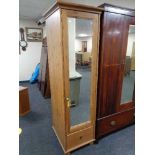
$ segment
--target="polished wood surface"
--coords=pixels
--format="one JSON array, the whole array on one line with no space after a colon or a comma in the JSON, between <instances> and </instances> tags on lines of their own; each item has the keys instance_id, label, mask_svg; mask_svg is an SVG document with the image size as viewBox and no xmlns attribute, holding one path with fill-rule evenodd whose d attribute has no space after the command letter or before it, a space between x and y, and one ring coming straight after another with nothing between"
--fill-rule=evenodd
<instances>
[{"instance_id":1,"label":"polished wood surface","mask_svg":"<svg viewBox=\"0 0 155 155\"><path fill-rule=\"evenodd\" d=\"M98 134L98 138L109 133L113 131L115 131L124 127L127 125L133 124L135 119L134 114L135 113L134 108L130 109L129 109L125 111L119 113L115 113L106 117L104 117L98 120L98 125L96 129Z\"/></svg>"},{"instance_id":2,"label":"polished wood surface","mask_svg":"<svg viewBox=\"0 0 155 155\"><path fill-rule=\"evenodd\" d=\"M64 57L63 61L64 61L64 71L67 74L64 74L65 88L65 98L69 98L70 94L69 79L69 65L68 46L68 31L67 26L68 28L67 21L67 17L72 17L86 19L92 19L93 23L93 35L94 33L92 40L92 51L91 80L91 93L90 98L91 96L90 103L90 120L86 122L76 125L71 127L70 122L70 107L67 106L67 102L65 105L66 109L66 125L67 129L66 134L71 136L67 136L67 151L70 151L75 149L79 147L94 141L95 137L95 129L96 111L97 93L97 89L98 69L98 59L99 39L99 30L100 16L99 14L95 14L84 12L69 10L62 9L62 15L63 35L63 41ZM77 143L76 139L75 135L82 134L86 134L85 130L89 128L91 128L90 133L91 136L83 139L83 141L78 141ZM69 142L74 139L75 141L74 143ZM75 133L76 131L76 134L72 134Z\"/></svg>"},{"instance_id":3,"label":"polished wood surface","mask_svg":"<svg viewBox=\"0 0 155 155\"><path fill-rule=\"evenodd\" d=\"M55 128L57 135L58 136L62 146L65 148L66 148L65 135L65 111L64 92L64 75L63 66L64 68L63 61L62 42L62 30L61 23L60 10L58 10L51 15L46 21L46 32L47 36L48 54L49 70L50 84L52 100L52 123L54 128Z\"/></svg>"},{"instance_id":4,"label":"polished wood surface","mask_svg":"<svg viewBox=\"0 0 155 155\"><path fill-rule=\"evenodd\" d=\"M40 68L38 80L39 89L44 97L46 98L50 98L51 95L50 90L49 74L48 59L47 43L47 40L48 39L44 38L42 44L41 58L40 61Z\"/></svg>"},{"instance_id":5,"label":"polished wood surface","mask_svg":"<svg viewBox=\"0 0 155 155\"><path fill-rule=\"evenodd\" d=\"M28 88L26 87L19 86L19 115L22 116L23 116L29 113L30 111L30 106L29 99Z\"/></svg>"},{"instance_id":6,"label":"polished wood surface","mask_svg":"<svg viewBox=\"0 0 155 155\"><path fill-rule=\"evenodd\" d=\"M69 152L80 146L90 143L90 141L94 141L95 138L93 132L93 127L89 127L89 128L84 129L77 132L72 133L68 135L67 136L67 149Z\"/></svg>"},{"instance_id":7,"label":"polished wood surface","mask_svg":"<svg viewBox=\"0 0 155 155\"><path fill-rule=\"evenodd\" d=\"M63 32L64 54L64 58L65 56L64 62L66 67L64 69L66 74L65 77L65 94L66 98L70 96L69 81L69 70L68 51L68 42L67 17L76 17L84 19L92 19L93 23L93 33L97 35L93 35L92 48L92 58L91 81L91 101L90 108L91 112L90 117L91 115L90 123L91 121L91 125L94 125L95 120L96 116L96 109L97 91L97 84L98 66L98 50L99 44L98 46L99 34L99 15L96 14L79 12L71 10L63 10L62 14L63 18L63 28L64 26ZM70 127L70 107L69 109L66 105L68 120L68 125L67 123L68 129L68 133L70 133L71 132Z\"/></svg>"},{"instance_id":8,"label":"polished wood surface","mask_svg":"<svg viewBox=\"0 0 155 155\"><path fill-rule=\"evenodd\" d=\"M48 60L47 62L47 66L46 75L45 82L46 80L45 84L45 88L44 97L46 98L50 98L51 96L50 88L50 84L49 71Z\"/></svg>"},{"instance_id":9,"label":"polished wood surface","mask_svg":"<svg viewBox=\"0 0 155 155\"><path fill-rule=\"evenodd\" d=\"M85 12L96 13L98 14L99 12L100 14L103 9L98 7L95 7L87 5L78 4L74 3L71 3L59 1L57 2L46 11L43 15L46 19L47 18L57 10L60 9L69 10L80 11Z\"/></svg>"},{"instance_id":10,"label":"polished wood surface","mask_svg":"<svg viewBox=\"0 0 155 155\"><path fill-rule=\"evenodd\" d=\"M135 10L134 9L124 8L126 7L121 7L113 5L112 5L105 3L99 6L99 7L104 9L104 12L111 12L112 13L125 15L135 17Z\"/></svg>"},{"instance_id":11,"label":"polished wood surface","mask_svg":"<svg viewBox=\"0 0 155 155\"><path fill-rule=\"evenodd\" d=\"M53 128L63 149L65 154L69 154L70 152L82 146L92 142L95 140L95 129L96 111L97 89L98 67L98 58L99 42L100 14L102 9L96 7L92 7L81 5L69 3L65 3L61 2L62 3L57 3L49 10L45 13L46 23L46 28L48 51L49 72L50 78L50 82L52 101L52 119ZM69 96L69 80L68 47L68 32L67 17L72 17L86 19L93 19L93 33L92 58L93 56L92 64L91 87L91 100L90 109L91 113L89 121L70 127L70 109L67 105L67 100L66 100Z\"/></svg>"},{"instance_id":12,"label":"polished wood surface","mask_svg":"<svg viewBox=\"0 0 155 155\"><path fill-rule=\"evenodd\" d=\"M105 4L100 6L101 8L102 6L104 10L101 16L100 41L99 60L99 66L98 89L98 93L97 116L97 128L96 135L97 137L102 135L103 134L108 132L108 131L101 131L105 129L103 126L102 119L106 120L107 119L103 117L106 117L121 111L124 111L134 107L134 101L131 103L125 105L121 104L120 105L121 101L122 87L124 74L126 55L127 46L128 38L129 25L134 25L135 23L134 15L134 11L130 9L122 8ZM111 131L109 128L109 132L112 132Z\"/></svg>"}]
</instances>

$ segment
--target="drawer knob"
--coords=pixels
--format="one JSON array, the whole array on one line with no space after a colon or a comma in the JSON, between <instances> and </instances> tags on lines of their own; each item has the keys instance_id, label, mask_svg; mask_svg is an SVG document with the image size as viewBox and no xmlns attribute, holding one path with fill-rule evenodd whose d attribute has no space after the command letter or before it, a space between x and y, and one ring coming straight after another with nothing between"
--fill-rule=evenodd
<instances>
[{"instance_id":1,"label":"drawer knob","mask_svg":"<svg viewBox=\"0 0 155 155\"><path fill-rule=\"evenodd\" d=\"M111 126L115 126L116 125L116 121L112 121L110 122Z\"/></svg>"},{"instance_id":2,"label":"drawer knob","mask_svg":"<svg viewBox=\"0 0 155 155\"><path fill-rule=\"evenodd\" d=\"M80 139L82 139L82 136L80 136Z\"/></svg>"}]
</instances>

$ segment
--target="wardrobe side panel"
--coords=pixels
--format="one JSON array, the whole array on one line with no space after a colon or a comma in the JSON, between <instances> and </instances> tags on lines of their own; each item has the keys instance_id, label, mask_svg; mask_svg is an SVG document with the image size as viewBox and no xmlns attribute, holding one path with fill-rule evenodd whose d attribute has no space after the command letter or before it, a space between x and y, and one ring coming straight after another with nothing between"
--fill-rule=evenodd
<instances>
[{"instance_id":1,"label":"wardrobe side panel","mask_svg":"<svg viewBox=\"0 0 155 155\"><path fill-rule=\"evenodd\" d=\"M52 124L55 132L63 148L65 148L65 118L64 99L64 85L63 66L63 62L62 43L62 38L61 19L60 10L57 10L47 19L46 24L48 52L49 71L50 81L51 95L52 103L51 101L52 107Z\"/></svg>"}]
</instances>

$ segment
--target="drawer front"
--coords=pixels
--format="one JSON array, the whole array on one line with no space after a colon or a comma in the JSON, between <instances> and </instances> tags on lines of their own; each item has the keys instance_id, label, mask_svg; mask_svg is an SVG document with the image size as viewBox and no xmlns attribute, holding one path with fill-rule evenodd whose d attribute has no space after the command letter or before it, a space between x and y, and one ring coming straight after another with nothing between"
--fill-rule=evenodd
<instances>
[{"instance_id":1,"label":"drawer front","mask_svg":"<svg viewBox=\"0 0 155 155\"><path fill-rule=\"evenodd\" d=\"M84 145L89 143L95 139L94 134L94 132L93 127L89 127L89 128L78 131L67 136L67 149L68 151L71 150L78 148Z\"/></svg>"},{"instance_id":2,"label":"drawer front","mask_svg":"<svg viewBox=\"0 0 155 155\"><path fill-rule=\"evenodd\" d=\"M131 109L130 110L118 113L117 113L113 115L108 116L97 120L97 124L96 128L97 126L96 134L97 138L98 138L113 131L117 130L126 126L130 124L134 123L134 113L135 113L134 109L135 108Z\"/></svg>"}]
</instances>

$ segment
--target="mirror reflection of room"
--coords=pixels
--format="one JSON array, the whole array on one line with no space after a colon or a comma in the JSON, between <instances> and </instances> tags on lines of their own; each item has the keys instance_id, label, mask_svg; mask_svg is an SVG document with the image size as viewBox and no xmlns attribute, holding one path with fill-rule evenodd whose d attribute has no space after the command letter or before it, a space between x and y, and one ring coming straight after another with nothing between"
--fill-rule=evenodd
<instances>
[{"instance_id":1,"label":"mirror reflection of room","mask_svg":"<svg viewBox=\"0 0 155 155\"><path fill-rule=\"evenodd\" d=\"M71 101L70 112L70 122L71 126L73 126L90 120L90 87L91 81L90 83L91 76L92 48L92 20L86 19L68 18L68 34L69 62L69 68L70 88L70 97Z\"/></svg>"},{"instance_id":2,"label":"mirror reflection of room","mask_svg":"<svg viewBox=\"0 0 155 155\"><path fill-rule=\"evenodd\" d=\"M129 102L132 101L133 97L135 81L135 27L134 25L130 25L128 35L128 41L126 57L124 73L124 76L122 89L121 104L124 104Z\"/></svg>"}]
</instances>

